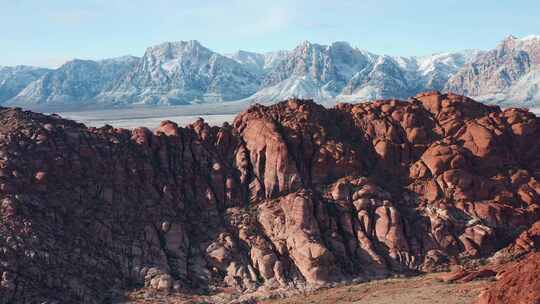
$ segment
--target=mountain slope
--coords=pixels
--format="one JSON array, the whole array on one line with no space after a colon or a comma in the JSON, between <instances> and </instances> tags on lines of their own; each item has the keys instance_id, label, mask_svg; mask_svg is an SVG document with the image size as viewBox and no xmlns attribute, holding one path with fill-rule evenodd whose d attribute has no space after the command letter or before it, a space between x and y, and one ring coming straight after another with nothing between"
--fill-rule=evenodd
<instances>
[{"instance_id":1,"label":"mountain slope","mask_svg":"<svg viewBox=\"0 0 540 304\"><path fill-rule=\"evenodd\" d=\"M138 104L155 105L173 105L193 103L207 103L243 100L254 102L273 103L293 96L314 99L320 102L331 104L338 99L356 101L377 98L402 98L423 90L440 89L448 77L467 61L467 53L441 54L422 58L381 56L354 48L345 42L336 42L326 46L305 41L291 51L280 51L261 54L243 51L223 56L206 48L196 41L166 42L149 48L141 59L130 57L124 60L108 60L102 61L74 60L32 82L12 99L7 104L31 107L73 106L102 107Z\"/></svg>"},{"instance_id":2,"label":"mountain slope","mask_svg":"<svg viewBox=\"0 0 540 304\"><path fill-rule=\"evenodd\" d=\"M293 50L272 69L265 74L262 89L247 99L252 102L272 103L293 96L301 98L311 98L323 103L332 103L336 101L356 101L385 98L403 98L425 90L442 90L446 81L464 65L477 55L479 51L466 51L459 53L448 53L422 57L403 57L381 56L351 47L347 42L337 42L327 46L311 43L306 41Z\"/></svg>"},{"instance_id":3,"label":"mountain slope","mask_svg":"<svg viewBox=\"0 0 540 304\"><path fill-rule=\"evenodd\" d=\"M72 105L81 105L94 102L97 95L101 92L113 86L116 81L132 69L139 59L131 56L119 57L121 58L108 59L97 61L76 59L68 62L57 69L48 72L38 79L32 82L6 104L13 105L30 106L28 105L41 106Z\"/></svg>"},{"instance_id":4,"label":"mountain slope","mask_svg":"<svg viewBox=\"0 0 540 304\"><path fill-rule=\"evenodd\" d=\"M483 101L507 106L516 105L539 106L540 102L538 91L540 63L540 36L530 36L520 39L510 36L494 49L487 52L472 50L419 57L407 57L380 55L353 47L345 42L335 42L329 45L322 45L306 41L291 50L263 53L240 51L232 54L222 55L208 49L196 41L168 42L148 48L142 58L126 57L130 59L95 61L74 60L38 78L27 77L21 82L14 76L3 78L5 83L13 83L4 99L20 92L6 103L28 107L73 106L102 107L138 105L173 105L228 102L236 101L271 104L290 97L310 98L324 104L330 105L340 101L359 102L374 99L404 98L426 90L450 91L470 95Z\"/></svg>"},{"instance_id":5,"label":"mountain slope","mask_svg":"<svg viewBox=\"0 0 540 304\"><path fill-rule=\"evenodd\" d=\"M455 74L464 66L473 60L483 52L476 50L466 50L462 52L452 53L442 53L429 56L419 57L414 57L411 61L415 64L421 87L428 87L439 91L443 89L449 79Z\"/></svg>"},{"instance_id":6,"label":"mountain slope","mask_svg":"<svg viewBox=\"0 0 540 304\"><path fill-rule=\"evenodd\" d=\"M46 73L50 71L49 69L32 67L26 66L18 66L14 67L0 67L0 104L10 99L15 96L29 84L42 76Z\"/></svg>"},{"instance_id":7,"label":"mountain slope","mask_svg":"<svg viewBox=\"0 0 540 304\"><path fill-rule=\"evenodd\" d=\"M115 87L102 93L98 98L102 102L118 104L133 104L172 105L199 102L211 102L237 100L253 94L259 86L259 79L249 66L241 64L234 60L211 51L196 41L183 41L175 43L165 43L148 49L136 67L121 79Z\"/></svg>"},{"instance_id":8,"label":"mountain slope","mask_svg":"<svg viewBox=\"0 0 540 304\"><path fill-rule=\"evenodd\" d=\"M481 100L489 102L512 104L536 104L540 103L536 93L538 84L537 73L540 69L540 36L531 36L519 39L510 35L496 48L479 56L453 76L445 86L445 90L475 96Z\"/></svg>"}]
</instances>

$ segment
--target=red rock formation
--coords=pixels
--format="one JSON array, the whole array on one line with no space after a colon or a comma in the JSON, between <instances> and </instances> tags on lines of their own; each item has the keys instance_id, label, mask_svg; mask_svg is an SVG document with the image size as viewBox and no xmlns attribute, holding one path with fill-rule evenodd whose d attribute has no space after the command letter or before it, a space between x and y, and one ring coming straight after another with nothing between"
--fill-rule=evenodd
<instances>
[{"instance_id":1,"label":"red rock formation","mask_svg":"<svg viewBox=\"0 0 540 304\"><path fill-rule=\"evenodd\" d=\"M464 283L479 279L497 276L497 272L493 270L488 268L478 270L474 271L468 271L464 269L458 269L455 271L441 277L444 282L452 283L456 282L460 283Z\"/></svg>"},{"instance_id":2,"label":"red rock formation","mask_svg":"<svg viewBox=\"0 0 540 304\"><path fill-rule=\"evenodd\" d=\"M210 127L201 120L183 128L170 121L163 122L154 133L147 129L90 128L61 118L6 108L0 110L0 271L2 275L0 297L11 303L33 299L78 302L105 302L108 290L145 285L158 290L196 290L223 286L251 292L263 288L310 288L337 281L381 277L389 274L439 270L462 261L488 257L510 245L508 251L530 251L536 249L540 190L540 120L527 111L486 106L460 95L424 93L407 102L394 100L357 104L341 104L330 110L310 101L292 100L266 107L257 104L239 115L231 126Z\"/></svg>"},{"instance_id":3,"label":"red rock formation","mask_svg":"<svg viewBox=\"0 0 540 304\"><path fill-rule=\"evenodd\" d=\"M509 266L497 274L498 279L496 283L480 296L480 300L476 304L494 304L505 303L528 304L535 304L540 303L540 253L529 254L527 258L515 264Z\"/></svg>"}]
</instances>

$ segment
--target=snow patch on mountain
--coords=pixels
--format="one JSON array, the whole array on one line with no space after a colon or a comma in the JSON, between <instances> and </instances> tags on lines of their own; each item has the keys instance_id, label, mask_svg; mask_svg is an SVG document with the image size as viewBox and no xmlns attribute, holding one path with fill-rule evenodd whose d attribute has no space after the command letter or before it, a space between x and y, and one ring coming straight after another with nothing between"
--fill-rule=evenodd
<instances>
[{"instance_id":1,"label":"snow patch on mountain","mask_svg":"<svg viewBox=\"0 0 540 304\"><path fill-rule=\"evenodd\" d=\"M501 92L493 94L478 96L477 99L484 102L497 104L508 107L513 106L538 107L540 99L540 70L534 70L522 77L509 88Z\"/></svg>"},{"instance_id":2,"label":"snow patch on mountain","mask_svg":"<svg viewBox=\"0 0 540 304\"><path fill-rule=\"evenodd\" d=\"M26 66L4 67L0 66L0 103L3 103L17 95L18 93L31 83L50 71L49 69Z\"/></svg>"},{"instance_id":3,"label":"snow patch on mountain","mask_svg":"<svg viewBox=\"0 0 540 304\"><path fill-rule=\"evenodd\" d=\"M540 99L537 93L538 73L540 66L540 36L530 36L520 39L510 36L505 39L494 49L478 56L472 61L464 66L450 78L445 86L445 90L467 95L474 97L485 102L504 105L540 105Z\"/></svg>"},{"instance_id":4,"label":"snow patch on mountain","mask_svg":"<svg viewBox=\"0 0 540 304\"><path fill-rule=\"evenodd\" d=\"M169 42L148 48L144 55L132 71L120 79L115 87L102 93L98 97L99 102L117 105L136 104L159 105L173 105L210 102L208 103L236 100L246 97L256 92L259 87L259 77L253 68L207 49L194 39L190 41ZM246 54L243 59L250 57Z\"/></svg>"},{"instance_id":5,"label":"snow patch on mountain","mask_svg":"<svg viewBox=\"0 0 540 304\"><path fill-rule=\"evenodd\" d=\"M373 99L406 98L419 92L428 90L451 91L497 103L540 103L537 92L537 72L540 68L540 36L531 35L520 39L511 36L505 39L496 49L486 52L471 50L460 52L441 53L418 57L405 57L374 54L340 41L325 45L304 41L293 49L266 53L258 53L241 50L232 54L222 55L205 47L195 40L163 43L148 48L142 58L130 56L97 61L87 60L73 60L54 70L46 70L31 77L23 77L23 81L11 81L7 104L25 106L44 106L63 105L97 107L117 107L131 105L176 105L229 103L233 101L271 103L293 97L313 99L321 103L330 104L340 101L356 102ZM0 95L8 90L2 88L3 74L0 68Z\"/></svg>"},{"instance_id":6,"label":"snow patch on mountain","mask_svg":"<svg viewBox=\"0 0 540 304\"><path fill-rule=\"evenodd\" d=\"M104 90L112 87L116 81L133 68L139 59L131 56L123 56L125 57L101 60L97 61L76 59L67 62L56 70L49 71L36 80L32 82L27 86L13 98L7 101L7 104L24 106L33 105L63 105L93 103L97 95Z\"/></svg>"},{"instance_id":7,"label":"snow patch on mountain","mask_svg":"<svg viewBox=\"0 0 540 304\"><path fill-rule=\"evenodd\" d=\"M324 88L320 86L319 82L308 76L292 76L270 87L263 88L246 100L252 103L271 104L278 100L285 100L289 98L293 98L314 99L320 101L325 101L331 99L336 96Z\"/></svg>"}]
</instances>

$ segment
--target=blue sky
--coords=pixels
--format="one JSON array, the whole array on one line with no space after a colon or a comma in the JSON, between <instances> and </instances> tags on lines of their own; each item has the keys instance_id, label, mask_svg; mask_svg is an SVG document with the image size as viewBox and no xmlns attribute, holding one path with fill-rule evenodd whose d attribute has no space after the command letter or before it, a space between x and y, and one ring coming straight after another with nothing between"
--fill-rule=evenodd
<instances>
[{"instance_id":1,"label":"blue sky","mask_svg":"<svg viewBox=\"0 0 540 304\"><path fill-rule=\"evenodd\" d=\"M439 0L435 1L417 0L335 0L268 1L246 0L210 0L188 1L156 0L0 0L0 65L25 64L54 67L72 58L94 59L119 56L129 54L141 56L147 47L161 42L196 39L209 48L219 52L232 52L238 49L263 52L280 49L291 49L303 40L325 44L334 41L348 41L354 46L377 53L397 55L425 55L437 52L459 50L467 48L490 49L510 33L518 37L540 33L540 1L520 0Z\"/></svg>"}]
</instances>

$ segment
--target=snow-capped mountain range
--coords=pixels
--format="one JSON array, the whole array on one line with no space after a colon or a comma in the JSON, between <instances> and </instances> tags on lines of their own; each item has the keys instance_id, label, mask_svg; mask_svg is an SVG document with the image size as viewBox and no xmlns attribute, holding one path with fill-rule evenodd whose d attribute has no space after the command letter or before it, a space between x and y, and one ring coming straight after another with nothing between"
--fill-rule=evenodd
<instances>
[{"instance_id":1,"label":"snow-capped mountain range","mask_svg":"<svg viewBox=\"0 0 540 304\"><path fill-rule=\"evenodd\" d=\"M13 98L27 86L34 81L38 79L52 70L46 69L26 66L4 67L0 67L0 102Z\"/></svg>"},{"instance_id":2,"label":"snow-capped mountain range","mask_svg":"<svg viewBox=\"0 0 540 304\"><path fill-rule=\"evenodd\" d=\"M304 98L313 98L321 102L348 101L358 101L383 98L404 98L426 90L442 90L448 79L480 52L476 51L465 51L457 53L446 53L423 57L396 57L374 54L366 51L353 48L346 42L336 42L328 46L310 43L306 41L291 51L286 53L277 61L274 57L272 68L262 74L262 88L247 99L258 102L273 102L294 96Z\"/></svg>"},{"instance_id":3,"label":"snow-capped mountain range","mask_svg":"<svg viewBox=\"0 0 540 304\"><path fill-rule=\"evenodd\" d=\"M95 101L96 96L105 91L111 90L116 82L133 69L139 61L139 58L128 56L117 58L97 61L76 59L66 63L57 69L49 71L37 79L31 82L25 87L15 96L7 101L6 104L11 105L18 105L30 107L39 105L58 106L68 106Z\"/></svg>"},{"instance_id":4,"label":"snow-capped mountain range","mask_svg":"<svg viewBox=\"0 0 540 304\"><path fill-rule=\"evenodd\" d=\"M520 39L510 36L493 50L487 51L469 50L452 53L444 53L421 57L405 57L380 55L356 48L345 42L335 42L330 45L322 45L305 41L293 49L262 54L244 51L223 55L210 50L196 41L169 42L148 48L141 58L130 56L97 61L87 60L72 60L54 70L26 67L0 68L0 103L33 108L62 107L103 107L141 104L152 105L174 105L208 103L220 103L234 101L272 103L292 97L311 98L322 103L331 104L337 102L359 102L372 99L404 98L426 90L452 91L475 97L487 102L530 106L540 105L540 36L531 36Z\"/></svg>"}]
</instances>

